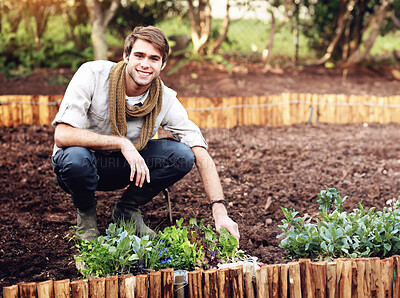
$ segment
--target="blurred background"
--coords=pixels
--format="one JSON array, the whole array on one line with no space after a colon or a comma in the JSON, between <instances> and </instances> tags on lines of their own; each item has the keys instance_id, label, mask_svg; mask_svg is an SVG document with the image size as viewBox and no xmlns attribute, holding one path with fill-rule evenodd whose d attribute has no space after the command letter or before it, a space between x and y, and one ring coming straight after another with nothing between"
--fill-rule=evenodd
<instances>
[{"instance_id":1,"label":"blurred background","mask_svg":"<svg viewBox=\"0 0 400 298\"><path fill-rule=\"evenodd\" d=\"M154 25L165 31L172 48L170 58L179 61L168 73L173 74L189 60L204 61L221 64L228 70L243 63L261 62L265 70L275 67L294 67L304 65L323 65L327 67L356 64L379 65L397 65L400 58L400 0L265 0L130 0L0 0L0 72L7 77L29 74L35 69L61 67L75 69L85 61L96 59L120 60L125 36L137 25Z\"/></svg>"}]
</instances>

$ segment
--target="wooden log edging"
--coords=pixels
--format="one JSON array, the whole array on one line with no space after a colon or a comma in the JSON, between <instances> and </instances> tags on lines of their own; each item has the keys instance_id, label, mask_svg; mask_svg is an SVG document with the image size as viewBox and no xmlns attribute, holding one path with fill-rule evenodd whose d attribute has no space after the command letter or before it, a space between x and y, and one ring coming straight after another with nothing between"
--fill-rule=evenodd
<instances>
[{"instance_id":1,"label":"wooden log edging","mask_svg":"<svg viewBox=\"0 0 400 298\"><path fill-rule=\"evenodd\" d=\"M263 265L253 272L245 266L234 264L232 268L214 269L204 271L198 270L188 272L186 277L175 275L173 269L164 269L160 271L135 276L129 275L116 277L98 278L71 281L67 279L59 281L48 280L41 282L23 282L11 286L3 287L3 298L17 298L36 297L40 298L57 297L88 297L92 298L105 297L161 297L166 298L175 297L251 297L266 297L270 298L281 297L299 298L314 297L318 298L329 297L399 297L400 289L400 255L384 259L374 258L344 259L338 259L333 262L315 262L305 259L285 264L271 265Z\"/></svg>"},{"instance_id":2,"label":"wooden log edging","mask_svg":"<svg viewBox=\"0 0 400 298\"><path fill-rule=\"evenodd\" d=\"M367 95L320 94L285 93L281 94L261 96L225 97L180 97L179 100L188 112L189 118L201 128L210 128L214 127L225 128L248 125L275 126L289 125L310 122L318 122L344 124L377 122L378 123L400 123L400 95L383 97ZM59 108L63 95L1 95L0 100L0 126L37 125L50 125Z\"/></svg>"}]
</instances>

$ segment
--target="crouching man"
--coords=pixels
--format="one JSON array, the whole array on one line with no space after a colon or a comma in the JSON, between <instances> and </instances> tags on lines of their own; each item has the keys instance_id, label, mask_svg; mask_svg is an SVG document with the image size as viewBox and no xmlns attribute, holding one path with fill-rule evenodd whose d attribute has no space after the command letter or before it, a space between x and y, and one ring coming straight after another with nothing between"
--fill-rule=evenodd
<instances>
[{"instance_id":1,"label":"crouching man","mask_svg":"<svg viewBox=\"0 0 400 298\"><path fill-rule=\"evenodd\" d=\"M86 239L98 236L95 191L110 191L127 187L112 213L113 221L117 222L122 219L134 220L139 234L155 234L144 222L138 207L148 202L161 191L179 180L187 174L195 162L201 177L205 191L211 205L217 232L223 227L239 240L238 226L228 215L224 203L223 192L215 165L207 151L207 145L198 127L188 119L187 113L176 97L176 92L164 85L159 76L161 71L165 68L169 51L169 44L163 32L156 27L149 26L135 28L125 41L122 61L118 63L107 61L94 61L83 64L78 70L69 84L58 112L52 124L55 128L55 143L52 161L59 186L70 195L77 212L77 227L79 236ZM160 126L171 132L175 139L152 139Z\"/></svg>"}]
</instances>

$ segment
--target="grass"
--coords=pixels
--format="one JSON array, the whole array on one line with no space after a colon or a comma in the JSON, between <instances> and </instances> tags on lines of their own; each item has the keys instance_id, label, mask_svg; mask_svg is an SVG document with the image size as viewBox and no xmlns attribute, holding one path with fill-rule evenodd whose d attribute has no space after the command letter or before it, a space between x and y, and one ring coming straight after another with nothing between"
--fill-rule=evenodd
<instances>
[{"instance_id":1,"label":"grass","mask_svg":"<svg viewBox=\"0 0 400 298\"><path fill-rule=\"evenodd\" d=\"M383 36L379 35L376 40L376 41L373 46L370 53L372 55L380 55L393 52L393 50L399 50L400 30L395 30L397 31L391 32Z\"/></svg>"},{"instance_id":2,"label":"grass","mask_svg":"<svg viewBox=\"0 0 400 298\"><path fill-rule=\"evenodd\" d=\"M239 54L245 56L254 55L261 56L269 37L270 25L260 20L244 20L233 20L229 28L227 40L221 47L221 52L227 54ZM295 57L295 41L290 25L286 24L281 30L275 34L274 45L272 57ZM171 18L157 24L168 36L177 35L185 35L190 36L190 23L180 18ZM306 37L300 33L299 57L305 59L314 57L314 52L308 48ZM217 37L221 29L222 20L215 19L212 23L212 31Z\"/></svg>"},{"instance_id":3,"label":"grass","mask_svg":"<svg viewBox=\"0 0 400 298\"><path fill-rule=\"evenodd\" d=\"M242 19L238 20L232 20L228 33L227 42L222 45L221 49L223 53L230 54L235 54L239 53L244 56L249 55L261 55L267 42L270 29L270 25L260 20L251 20ZM293 30L290 24L285 24L280 31L275 33L274 45L272 58L283 58L281 57L291 58L295 56L295 37L293 34ZM378 37L371 51L370 55L381 55L392 51L398 47L398 41L400 38L400 30L383 35ZM175 17L156 24L159 27L165 32L167 36L178 35L185 35L190 37L190 22L181 18ZM314 50L308 47L308 40L300 30L299 45L299 59L304 60L314 59L318 58ZM215 18L212 22L212 30L218 34L220 33L222 20Z\"/></svg>"}]
</instances>

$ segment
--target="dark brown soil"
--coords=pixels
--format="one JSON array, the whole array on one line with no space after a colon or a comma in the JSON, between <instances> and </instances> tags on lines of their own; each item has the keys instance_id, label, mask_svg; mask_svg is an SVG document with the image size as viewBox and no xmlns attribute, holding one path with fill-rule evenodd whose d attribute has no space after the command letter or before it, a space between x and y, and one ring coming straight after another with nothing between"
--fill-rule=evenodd
<instances>
[{"instance_id":1,"label":"dark brown soil","mask_svg":"<svg viewBox=\"0 0 400 298\"><path fill-rule=\"evenodd\" d=\"M354 125L301 124L288 127L238 127L231 129L203 129L204 134L209 143L209 151L217 166L229 205L228 212L239 225L241 234L240 247L264 263L282 263L285 252L279 248L279 241L276 237L280 232L278 227L283 217L279 206L293 207L303 214L314 215L318 213L316 194L326 187L335 187L350 198L344 203L348 211L357 207L357 202L362 201L366 207L376 206L380 210L387 201L398 197L400 188L400 125L360 124ZM24 281L60 280L65 278L78 279L77 272L72 261L74 252L65 236L75 222L75 212L69 198L57 185L52 171L50 158L53 142L53 128L46 126L22 126L14 128L0 128L0 261L0 288ZM286 92L315 92L389 95L398 94L398 83L386 72L380 75L360 70L359 76L349 74L345 83L339 70L322 73L318 70L308 70L306 74L296 70L286 70L281 74L237 73L232 76L217 68L209 67L214 72L206 72L203 67L190 65L185 72L164 80L184 96L208 96L241 95ZM174 219L195 217L205 219L206 223L213 223L197 170L194 170L170 189ZM6 80L0 77L1 94L42 94L44 90L54 94L61 94L66 86L56 86L54 90L37 72L32 78ZM142 208L146 221L154 228L162 228L168 225L166 204L164 198L160 195ZM110 222L110 212L122 191L98 193L98 212L100 228L103 232ZM190 75L192 71L198 74L197 79Z\"/></svg>"}]
</instances>

